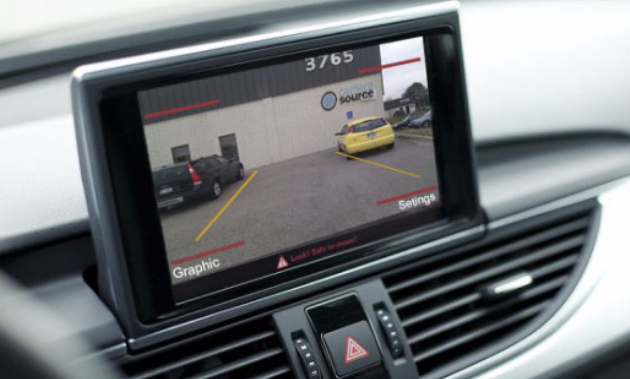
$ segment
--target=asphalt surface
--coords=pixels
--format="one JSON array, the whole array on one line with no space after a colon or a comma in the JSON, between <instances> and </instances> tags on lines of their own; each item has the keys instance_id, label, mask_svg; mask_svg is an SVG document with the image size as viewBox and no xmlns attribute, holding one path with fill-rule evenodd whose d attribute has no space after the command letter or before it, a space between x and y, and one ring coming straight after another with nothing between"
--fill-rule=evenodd
<instances>
[{"instance_id":1,"label":"asphalt surface","mask_svg":"<svg viewBox=\"0 0 630 379\"><path fill-rule=\"evenodd\" d=\"M236 248L212 255L220 260L222 270L246 260L273 254L290 247L321 238L389 216L400 213L398 201L377 205L378 201L438 184L432 140L424 138L412 139L398 138L394 150L379 150L356 155L360 158L422 176L415 177L357 160L349 160L335 153L336 149L329 149L290 160L259 168L257 174L197 243L195 239L245 181L231 183L224 188L221 197L215 200L206 199L178 207L162 214L161 219L167 247L169 262L228 245L245 242ZM203 257L178 265L184 267L197 264ZM175 284L185 279L174 279Z\"/></svg>"}]
</instances>

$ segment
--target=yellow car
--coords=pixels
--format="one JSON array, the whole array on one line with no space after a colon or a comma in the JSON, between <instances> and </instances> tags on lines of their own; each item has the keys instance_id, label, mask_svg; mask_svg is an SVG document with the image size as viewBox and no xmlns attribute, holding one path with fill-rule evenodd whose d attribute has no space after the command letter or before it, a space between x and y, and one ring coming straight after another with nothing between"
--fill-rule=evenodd
<instances>
[{"instance_id":1,"label":"yellow car","mask_svg":"<svg viewBox=\"0 0 630 379\"><path fill-rule=\"evenodd\" d=\"M394 147L395 140L395 136L393 128L385 119L378 117L369 117L353 121L344 125L340 133L336 133L339 151L348 154L353 154L383 147L390 149Z\"/></svg>"}]
</instances>

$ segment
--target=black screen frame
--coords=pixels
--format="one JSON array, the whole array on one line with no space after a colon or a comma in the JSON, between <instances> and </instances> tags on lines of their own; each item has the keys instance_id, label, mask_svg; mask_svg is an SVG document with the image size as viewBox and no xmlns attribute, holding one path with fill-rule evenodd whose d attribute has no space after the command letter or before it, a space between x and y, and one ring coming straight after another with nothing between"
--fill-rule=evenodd
<instances>
[{"instance_id":1,"label":"black screen frame","mask_svg":"<svg viewBox=\"0 0 630 379\"><path fill-rule=\"evenodd\" d=\"M125 325L130 335L140 335L187 315L225 311L245 303L369 262L481 224L475 173L475 163L468 115L464 73L456 14L349 31L331 31L309 38L304 36L255 44L245 44L193 59L183 57L163 64L149 65L83 76L75 82L75 95L80 97L81 106L89 109L88 118L80 121L89 130L78 136L80 142L90 146L94 151L84 152L81 160L84 179L90 182L91 188L102 187L87 193L91 217L98 215L92 226L98 234L115 236L116 251L98 246L100 285L105 297L118 308L126 308ZM153 201L136 202L138 193L152 193L148 155L145 142L137 132L143 128L136 95L139 91L210 75L303 57L419 36L427 37L427 67L435 129L435 147L438 169L443 216L437 222L352 249L334 259L335 265L314 262L309 269L283 278L282 282L266 283L256 281L234 291L222 292L222 297L209 296L179 304L172 297L169 267L163 244L157 210ZM116 286L110 283L118 279L123 283Z\"/></svg>"}]
</instances>

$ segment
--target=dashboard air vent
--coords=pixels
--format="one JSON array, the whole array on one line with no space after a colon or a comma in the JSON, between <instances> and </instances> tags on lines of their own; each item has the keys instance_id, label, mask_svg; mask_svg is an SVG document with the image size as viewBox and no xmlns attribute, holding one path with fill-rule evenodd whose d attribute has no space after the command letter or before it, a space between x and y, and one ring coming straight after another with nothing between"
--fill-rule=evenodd
<instances>
[{"instance_id":1,"label":"dashboard air vent","mask_svg":"<svg viewBox=\"0 0 630 379\"><path fill-rule=\"evenodd\" d=\"M596 212L591 209L587 212L528 226L511 226L509 231L503 230L499 236L490 236L479 244L427 259L411 268L406 268L386 277L384 281L405 330L419 373L423 376L441 376L462 368L503 348L543 322L565 298L565 292L570 291L574 276L580 274L581 264L588 257L590 232Z\"/></svg>"},{"instance_id":2,"label":"dashboard air vent","mask_svg":"<svg viewBox=\"0 0 630 379\"><path fill-rule=\"evenodd\" d=\"M122 365L123 371L130 377L136 379L232 379L239 378L274 379L293 378L290 366L283 350L279 339L270 319L263 319L231 326L227 328L201 335L138 355Z\"/></svg>"}]
</instances>

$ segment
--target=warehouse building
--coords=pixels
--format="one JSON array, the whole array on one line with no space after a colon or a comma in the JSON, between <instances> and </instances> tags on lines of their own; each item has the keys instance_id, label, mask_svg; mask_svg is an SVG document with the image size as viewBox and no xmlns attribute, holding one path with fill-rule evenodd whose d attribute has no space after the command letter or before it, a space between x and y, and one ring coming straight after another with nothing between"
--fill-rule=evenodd
<instances>
[{"instance_id":1,"label":"warehouse building","mask_svg":"<svg viewBox=\"0 0 630 379\"><path fill-rule=\"evenodd\" d=\"M171 164L214 154L239 159L248 170L330 148L334 148L337 144L335 135L348 121L370 116L385 117L379 46L374 46L330 55L326 59L322 56L239 72L226 74L142 92L139 97L150 160L153 169Z\"/></svg>"},{"instance_id":2,"label":"warehouse building","mask_svg":"<svg viewBox=\"0 0 630 379\"><path fill-rule=\"evenodd\" d=\"M387 113L388 117L392 117L397 116L404 115L416 112L417 108L415 103L412 98L406 97L401 97L401 98L390 100L384 101L384 109Z\"/></svg>"}]
</instances>

